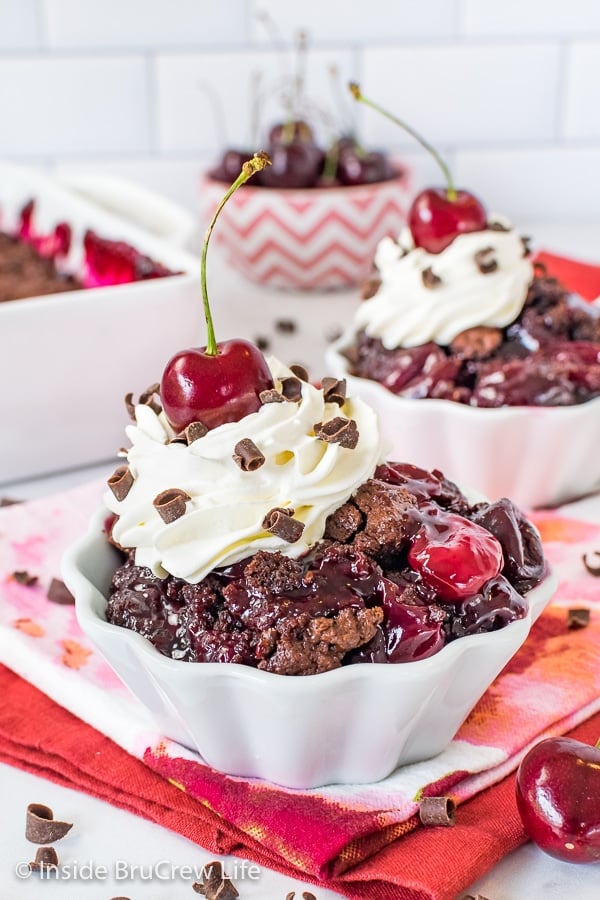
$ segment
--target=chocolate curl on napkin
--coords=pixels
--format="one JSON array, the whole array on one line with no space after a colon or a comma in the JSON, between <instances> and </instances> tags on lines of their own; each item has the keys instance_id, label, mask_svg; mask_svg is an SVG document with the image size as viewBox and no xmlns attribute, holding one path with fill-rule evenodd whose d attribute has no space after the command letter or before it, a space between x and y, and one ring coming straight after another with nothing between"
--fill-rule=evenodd
<instances>
[{"instance_id":1,"label":"chocolate curl on napkin","mask_svg":"<svg viewBox=\"0 0 600 900\"><path fill-rule=\"evenodd\" d=\"M299 847L313 844L317 837L302 830L297 833L297 847L290 847L282 857L238 829L118 747L113 742L66 711L8 669L0 665L0 693L6 700L0 708L0 760L68 787L78 789L170 829L217 854L232 854L252 859L255 863L339 892L352 900L455 900L465 888L526 840L515 804L514 774L459 806L454 828L419 828L402 836L407 824L396 827L395 841L366 860L359 861L359 855L349 847L345 853L346 871L323 882L312 873L295 866ZM593 745L600 731L600 713L570 732L570 736ZM211 777L225 789L225 778L209 771Z\"/></svg>"}]
</instances>

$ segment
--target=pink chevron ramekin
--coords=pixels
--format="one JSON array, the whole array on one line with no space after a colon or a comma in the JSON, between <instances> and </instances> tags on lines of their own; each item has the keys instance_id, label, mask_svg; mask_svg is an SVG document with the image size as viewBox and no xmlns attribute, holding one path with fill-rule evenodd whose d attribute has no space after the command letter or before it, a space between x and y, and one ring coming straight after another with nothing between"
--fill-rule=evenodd
<instances>
[{"instance_id":1,"label":"pink chevron ramekin","mask_svg":"<svg viewBox=\"0 0 600 900\"><path fill-rule=\"evenodd\" d=\"M251 281L274 288L305 290L337 289L359 285L369 276L376 247L385 235L397 235L405 223L407 210L412 199L410 179L406 172L398 170L396 177L384 182L358 186L299 189L279 189L245 185L234 194L222 211L214 237L225 252L229 264ZM207 223L226 190L225 184L204 175L201 181L202 220Z\"/></svg>"}]
</instances>

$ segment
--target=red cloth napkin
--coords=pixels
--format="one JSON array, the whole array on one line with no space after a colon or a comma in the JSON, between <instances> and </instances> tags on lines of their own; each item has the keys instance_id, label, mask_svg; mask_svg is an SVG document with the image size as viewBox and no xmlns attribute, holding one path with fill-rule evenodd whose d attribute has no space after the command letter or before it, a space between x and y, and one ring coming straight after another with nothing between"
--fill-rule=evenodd
<instances>
[{"instance_id":1,"label":"red cloth napkin","mask_svg":"<svg viewBox=\"0 0 600 900\"><path fill-rule=\"evenodd\" d=\"M534 261L545 265L550 275L556 278L561 282L571 291L577 294L585 300L592 301L600 297L600 266L583 262L551 253L543 250L535 254Z\"/></svg>"},{"instance_id":2,"label":"red cloth napkin","mask_svg":"<svg viewBox=\"0 0 600 900\"><path fill-rule=\"evenodd\" d=\"M0 665L0 695L5 699L0 711L0 760L69 787L76 788L173 830L214 853L243 856L295 878L316 881L223 820L209 808L190 797L117 746L112 741L65 710L5 667ZM454 900L465 888L526 840L514 801L514 774L460 806L455 827L421 828L407 835L325 885L354 900ZM571 735L592 745L600 732L600 713L574 729Z\"/></svg>"}]
</instances>

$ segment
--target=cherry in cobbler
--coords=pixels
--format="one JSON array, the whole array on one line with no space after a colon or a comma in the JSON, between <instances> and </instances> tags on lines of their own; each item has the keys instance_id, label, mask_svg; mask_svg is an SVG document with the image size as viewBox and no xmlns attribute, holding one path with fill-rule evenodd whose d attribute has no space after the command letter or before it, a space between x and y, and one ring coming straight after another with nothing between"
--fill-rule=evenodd
<instances>
[{"instance_id":1,"label":"cherry in cobbler","mask_svg":"<svg viewBox=\"0 0 600 900\"><path fill-rule=\"evenodd\" d=\"M522 594L541 582L547 569L537 531L509 500L471 505L457 487L437 471L427 472L409 464L386 463L328 518L325 536L303 558L291 559L278 552L262 551L229 567L215 570L197 585L171 577L157 578L149 569L136 566L131 551L113 576L106 619L143 635L167 656L192 662L235 662L282 674L312 674L359 662L399 663L426 658L439 651L446 643L468 635L496 630L527 614L527 603Z\"/></svg>"}]
</instances>

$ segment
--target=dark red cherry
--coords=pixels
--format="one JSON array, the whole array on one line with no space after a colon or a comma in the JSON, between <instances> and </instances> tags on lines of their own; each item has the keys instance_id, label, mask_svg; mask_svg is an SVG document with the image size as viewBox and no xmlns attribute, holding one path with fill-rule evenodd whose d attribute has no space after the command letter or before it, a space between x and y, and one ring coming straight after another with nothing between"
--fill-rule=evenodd
<instances>
[{"instance_id":1,"label":"dark red cherry","mask_svg":"<svg viewBox=\"0 0 600 900\"><path fill-rule=\"evenodd\" d=\"M272 165L261 173L260 184L266 187L274 188L297 189L314 187L317 183L323 166L324 153L316 144L298 140L289 143L279 142L269 145L269 153Z\"/></svg>"},{"instance_id":2,"label":"dark red cherry","mask_svg":"<svg viewBox=\"0 0 600 900\"><path fill-rule=\"evenodd\" d=\"M462 234L484 230L487 225L487 214L482 204L472 193L462 190L450 191L446 188L428 188L420 193L412 203L408 216L408 222L415 245L433 254L439 253L449 246L456 237Z\"/></svg>"},{"instance_id":3,"label":"dark red cherry","mask_svg":"<svg viewBox=\"0 0 600 900\"><path fill-rule=\"evenodd\" d=\"M568 737L557 737L543 740L534 746L521 761L517 774L516 787L517 807L526 831L531 838L543 851L560 860L576 863L600 863L600 746L594 747Z\"/></svg>"},{"instance_id":4,"label":"dark red cherry","mask_svg":"<svg viewBox=\"0 0 600 900\"><path fill-rule=\"evenodd\" d=\"M459 602L478 593L488 581L500 573L504 563L501 545L497 539L484 528L453 513L443 511L433 505L422 510L422 527L414 538L408 554L409 565L420 574L424 582L435 589L441 599L450 602Z\"/></svg>"},{"instance_id":5,"label":"dark red cherry","mask_svg":"<svg viewBox=\"0 0 600 900\"><path fill-rule=\"evenodd\" d=\"M351 147L344 147L340 149L339 161L337 168L337 178L342 185L347 186L376 183L388 180L394 177L395 171L387 155L377 151L362 151L355 145Z\"/></svg>"},{"instance_id":6,"label":"dark red cherry","mask_svg":"<svg viewBox=\"0 0 600 900\"><path fill-rule=\"evenodd\" d=\"M230 184L236 178L240 171L244 162L251 158L253 154L251 152L231 148L225 151L215 168L210 171L209 175L212 179Z\"/></svg>"},{"instance_id":7,"label":"dark red cherry","mask_svg":"<svg viewBox=\"0 0 600 900\"><path fill-rule=\"evenodd\" d=\"M237 421L260 408L259 392L273 388L272 377L264 357L257 347L248 341L240 339L218 342L216 355L208 355L205 348L193 348L178 352L168 363L162 378L160 392L163 407L168 420L176 431L181 431L194 421L201 421L209 430L223 423Z\"/></svg>"},{"instance_id":8,"label":"dark red cherry","mask_svg":"<svg viewBox=\"0 0 600 900\"><path fill-rule=\"evenodd\" d=\"M402 588L386 578L382 579L381 594L382 605L385 613L383 628L386 640L386 653L388 661L392 663L407 662L426 658L438 652L444 645L446 640L443 628L445 612L436 604L424 605L404 602Z\"/></svg>"},{"instance_id":9,"label":"dark red cherry","mask_svg":"<svg viewBox=\"0 0 600 900\"><path fill-rule=\"evenodd\" d=\"M269 132L268 138L271 145L279 143L289 144L295 142L310 144L314 144L314 134L310 125L306 122L302 120L295 120L282 123L278 123L271 128Z\"/></svg>"}]
</instances>

